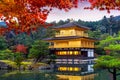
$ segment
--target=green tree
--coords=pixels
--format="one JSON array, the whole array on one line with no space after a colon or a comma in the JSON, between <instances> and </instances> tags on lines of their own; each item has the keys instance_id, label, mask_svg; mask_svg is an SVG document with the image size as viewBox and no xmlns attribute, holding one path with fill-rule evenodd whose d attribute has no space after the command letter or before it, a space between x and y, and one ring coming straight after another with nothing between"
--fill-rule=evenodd
<instances>
[{"instance_id":1,"label":"green tree","mask_svg":"<svg viewBox=\"0 0 120 80\"><path fill-rule=\"evenodd\" d=\"M105 55L107 56L102 56L97 59L96 62L95 67L94 65L95 68L106 69L113 75L113 80L117 80L117 76L120 75L119 70L120 72L120 59L113 56Z\"/></svg>"},{"instance_id":2,"label":"green tree","mask_svg":"<svg viewBox=\"0 0 120 80\"><path fill-rule=\"evenodd\" d=\"M0 53L0 60L13 60L14 56L14 54L11 50L7 49L5 50L1 50Z\"/></svg>"},{"instance_id":3,"label":"green tree","mask_svg":"<svg viewBox=\"0 0 120 80\"><path fill-rule=\"evenodd\" d=\"M48 27L45 32L44 37L44 38L53 37L55 36L55 30L52 29L52 27Z\"/></svg>"},{"instance_id":4,"label":"green tree","mask_svg":"<svg viewBox=\"0 0 120 80\"><path fill-rule=\"evenodd\" d=\"M49 59L48 64L52 64L51 63L55 64L55 59L58 57L54 54L50 54L52 55L49 55Z\"/></svg>"},{"instance_id":5,"label":"green tree","mask_svg":"<svg viewBox=\"0 0 120 80\"><path fill-rule=\"evenodd\" d=\"M14 54L14 61L16 64L19 70L20 70L21 64L22 66L22 60L23 62L24 58L22 54L23 53L17 52L15 53Z\"/></svg>"},{"instance_id":6,"label":"green tree","mask_svg":"<svg viewBox=\"0 0 120 80\"><path fill-rule=\"evenodd\" d=\"M33 40L37 40L46 38L51 37L53 37L55 35L55 31L51 28L53 27L43 28L45 27L42 27L38 28L39 29L35 32L32 32L31 36Z\"/></svg>"},{"instance_id":7,"label":"green tree","mask_svg":"<svg viewBox=\"0 0 120 80\"><path fill-rule=\"evenodd\" d=\"M34 42L31 49L30 48L30 52L29 57L34 58L35 63L39 61L40 61L47 56L48 52L48 44L45 42L41 40L38 40Z\"/></svg>"},{"instance_id":8,"label":"green tree","mask_svg":"<svg viewBox=\"0 0 120 80\"><path fill-rule=\"evenodd\" d=\"M24 44L26 46L30 47L33 42L34 42L32 38L30 38L32 37L24 33L22 33L17 35L16 35L14 39L16 44Z\"/></svg>"},{"instance_id":9,"label":"green tree","mask_svg":"<svg viewBox=\"0 0 120 80\"><path fill-rule=\"evenodd\" d=\"M89 37L97 39L100 39L101 33L100 31L88 31Z\"/></svg>"},{"instance_id":10,"label":"green tree","mask_svg":"<svg viewBox=\"0 0 120 80\"><path fill-rule=\"evenodd\" d=\"M6 49L8 45L7 46L6 39L2 36L0 36L0 50Z\"/></svg>"},{"instance_id":11,"label":"green tree","mask_svg":"<svg viewBox=\"0 0 120 80\"><path fill-rule=\"evenodd\" d=\"M20 70L20 66L23 65L20 63L24 60L25 60L22 53L17 52L15 53L8 49L0 51L0 60L10 60L15 62L19 70Z\"/></svg>"},{"instance_id":12,"label":"green tree","mask_svg":"<svg viewBox=\"0 0 120 80\"><path fill-rule=\"evenodd\" d=\"M113 16L110 16L110 18L106 18L106 16L104 16L104 17L101 21L102 26L105 26L106 30L107 33L108 31L109 35L113 35L113 29L116 24L116 19L115 21Z\"/></svg>"},{"instance_id":13,"label":"green tree","mask_svg":"<svg viewBox=\"0 0 120 80\"><path fill-rule=\"evenodd\" d=\"M100 43L99 47L101 47L105 49L105 50L109 50L109 55L110 53L109 57L108 54L106 57L106 55L99 57L96 61L95 68L109 69L108 70L111 74L112 72L113 78L113 80L116 80L117 79L117 75L120 75L120 73L118 73L120 70L120 66L119 68L120 64L120 53L119 55L120 49L120 43L119 45L120 41L120 34L116 35L118 36L109 36L104 40L100 41Z\"/></svg>"}]
</instances>

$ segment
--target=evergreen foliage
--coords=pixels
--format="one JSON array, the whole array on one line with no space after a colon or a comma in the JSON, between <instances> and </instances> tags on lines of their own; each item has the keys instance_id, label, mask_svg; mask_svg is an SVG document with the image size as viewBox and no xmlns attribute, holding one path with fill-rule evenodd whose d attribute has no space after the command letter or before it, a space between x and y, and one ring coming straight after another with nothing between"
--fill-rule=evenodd
<instances>
[{"instance_id":1,"label":"evergreen foliage","mask_svg":"<svg viewBox=\"0 0 120 80\"><path fill-rule=\"evenodd\" d=\"M41 40L38 40L34 42L30 50L29 58L30 56L30 58L34 58L35 60L35 62L41 61L43 58L47 56L48 52L48 44L45 42Z\"/></svg>"},{"instance_id":2,"label":"evergreen foliage","mask_svg":"<svg viewBox=\"0 0 120 80\"><path fill-rule=\"evenodd\" d=\"M120 53L119 55L120 49L120 43L119 45L120 41L120 34L116 35L118 36L108 36L105 40L101 40L99 46L100 47L104 48L105 50L109 50L109 54L108 52L109 55L104 55L98 58L97 58L95 66L94 65L95 68L108 69L109 72L112 73L113 77L113 80L117 80L117 75L120 75L119 71L120 69Z\"/></svg>"}]
</instances>

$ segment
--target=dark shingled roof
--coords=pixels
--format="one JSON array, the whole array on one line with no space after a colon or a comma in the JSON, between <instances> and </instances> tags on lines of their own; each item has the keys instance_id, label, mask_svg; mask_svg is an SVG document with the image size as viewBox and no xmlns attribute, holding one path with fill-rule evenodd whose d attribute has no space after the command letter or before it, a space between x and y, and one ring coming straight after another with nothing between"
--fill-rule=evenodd
<instances>
[{"instance_id":1,"label":"dark shingled roof","mask_svg":"<svg viewBox=\"0 0 120 80\"><path fill-rule=\"evenodd\" d=\"M59 37L47 38L43 40L62 40L73 39L82 38L94 40L97 40L92 38L86 37L74 36L67 36L63 37Z\"/></svg>"},{"instance_id":2,"label":"dark shingled roof","mask_svg":"<svg viewBox=\"0 0 120 80\"><path fill-rule=\"evenodd\" d=\"M79 28L89 29L91 28L86 27L76 23L77 22L72 22L58 26L54 27L54 29L63 28L67 28L75 26Z\"/></svg>"}]
</instances>

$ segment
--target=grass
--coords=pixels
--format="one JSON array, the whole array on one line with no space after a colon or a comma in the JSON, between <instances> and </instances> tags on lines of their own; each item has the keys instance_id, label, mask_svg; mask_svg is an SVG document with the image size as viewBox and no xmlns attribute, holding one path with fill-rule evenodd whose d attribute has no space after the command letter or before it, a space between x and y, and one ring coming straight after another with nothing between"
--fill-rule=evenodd
<instances>
[{"instance_id":1,"label":"grass","mask_svg":"<svg viewBox=\"0 0 120 80\"><path fill-rule=\"evenodd\" d=\"M22 66L26 69L28 69L28 66L32 66L34 68L38 68L40 66L46 66L47 64L39 62L35 64L31 63L33 62L24 61L21 63L21 67ZM17 68L17 66L15 62L10 60L0 60L0 62L4 62L4 63L9 65L13 67L13 68Z\"/></svg>"},{"instance_id":2,"label":"grass","mask_svg":"<svg viewBox=\"0 0 120 80\"><path fill-rule=\"evenodd\" d=\"M0 62L2 62L11 66L14 68L18 67L17 66L15 62L8 60L0 60Z\"/></svg>"},{"instance_id":3,"label":"grass","mask_svg":"<svg viewBox=\"0 0 120 80\"><path fill-rule=\"evenodd\" d=\"M15 70L15 71L10 72L6 73L3 75L1 76L4 77L5 77L18 74L18 73L22 74L33 73L29 71L20 71L22 72L18 71Z\"/></svg>"}]
</instances>

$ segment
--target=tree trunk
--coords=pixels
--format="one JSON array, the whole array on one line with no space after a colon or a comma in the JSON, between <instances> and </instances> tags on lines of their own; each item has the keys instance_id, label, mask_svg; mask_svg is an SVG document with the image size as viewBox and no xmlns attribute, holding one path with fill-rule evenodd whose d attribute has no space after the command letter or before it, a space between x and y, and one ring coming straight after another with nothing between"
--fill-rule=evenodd
<instances>
[{"instance_id":1,"label":"tree trunk","mask_svg":"<svg viewBox=\"0 0 120 80\"><path fill-rule=\"evenodd\" d=\"M112 36L113 35L112 30L112 28L110 28L110 35Z\"/></svg>"},{"instance_id":2,"label":"tree trunk","mask_svg":"<svg viewBox=\"0 0 120 80\"><path fill-rule=\"evenodd\" d=\"M116 70L118 69L114 68L112 70L108 68L108 70L113 76L113 80L116 80L117 76L117 71Z\"/></svg>"},{"instance_id":3,"label":"tree trunk","mask_svg":"<svg viewBox=\"0 0 120 80\"><path fill-rule=\"evenodd\" d=\"M44 58L40 56L40 57L35 58L34 60L34 64L42 60Z\"/></svg>"},{"instance_id":4,"label":"tree trunk","mask_svg":"<svg viewBox=\"0 0 120 80\"><path fill-rule=\"evenodd\" d=\"M109 35L113 36L112 35L113 33L112 32L112 23L109 28Z\"/></svg>"},{"instance_id":5,"label":"tree trunk","mask_svg":"<svg viewBox=\"0 0 120 80\"><path fill-rule=\"evenodd\" d=\"M113 71L113 80L116 80L117 75L116 74L116 68L114 68Z\"/></svg>"},{"instance_id":6,"label":"tree trunk","mask_svg":"<svg viewBox=\"0 0 120 80\"><path fill-rule=\"evenodd\" d=\"M21 68L20 70L21 65L18 65L19 72L21 70Z\"/></svg>"}]
</instances>

